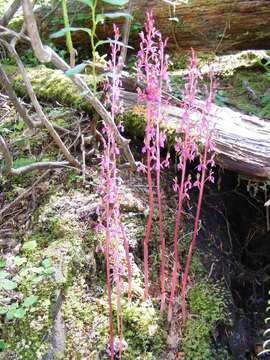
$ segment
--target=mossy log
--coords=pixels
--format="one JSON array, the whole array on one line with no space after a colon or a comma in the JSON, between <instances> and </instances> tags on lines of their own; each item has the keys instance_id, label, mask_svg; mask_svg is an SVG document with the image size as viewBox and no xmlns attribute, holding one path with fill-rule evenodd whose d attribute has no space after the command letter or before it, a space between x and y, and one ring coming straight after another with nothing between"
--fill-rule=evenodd
<instances>
[{"instance_id":1,"label":"mossy log","mask_svg":"<svg viewBox=\"0 0 270 360\"><path fill-rule=\"evenodd\" d=\"M179 52L183 50L188 50L192 47L197 50L221 52L234 50L251 49L267 49L270 45L270 11L269 0L258 0L254 1L246 0L190 0L178 3L174 10L165 0L133 0L133 13L135 26L131 30L131 44L136 47L138 40L137 32L139 26L144 24L145 11L152 10L156 20L156 26L169 41L168 45L172 51ZM35 13L40 22L40 30L45 37L62 27L61 16L61 9L50 16L46 16L50 10L45 7ZM89 15L89 8L82 6L80 2L69 0L69 10L70 18L73 26L90 26ZM90 47L88 38L85 33L73 33L74 47L86 49ZM112 24L107 21L98 28L98 38L105 39L112 34ZM115 7L106 4L101 1L97 12L115 11ZM56 43L65 47L65 38L57 39Z\"/></svg>"},{"instance_id":2,"label":"mossy log","mask_svg":"<svg viewBox=\"0 0 270 360\"><path fill-rule=\"evenodd\" d=\"M217 155L216 160L218 164L227 169L234 171L251 179L264 181L270 179L270 121L254 116L250 116L231 109L227 107L220 107L213 104L210 115L216 129L214 137L215 149ZM57 102L61 104L90 112L92 111L91 107L82 97L69 78L66 77L61 71L49 69L44 66L29 69L28 73L36 94L40 99L52 102ZM125 128L132 136L142 136L144 125L144 109L142 105L138 106L137 95L131 92L123 91L122 96L127 110L124 116ZM172 137L178 122L182 115L183 111L180 106L166 105L163 110L168 120L168 129ZM15 90L21 96L25 95L25 92L21 77L16 74L16 68L9 68L8 70L12 77ZM199 113L203 106L203 102L197 99L196 105ZM86 75L82 75L89 83L92 79Z\"/></svg>"}]
</instances>

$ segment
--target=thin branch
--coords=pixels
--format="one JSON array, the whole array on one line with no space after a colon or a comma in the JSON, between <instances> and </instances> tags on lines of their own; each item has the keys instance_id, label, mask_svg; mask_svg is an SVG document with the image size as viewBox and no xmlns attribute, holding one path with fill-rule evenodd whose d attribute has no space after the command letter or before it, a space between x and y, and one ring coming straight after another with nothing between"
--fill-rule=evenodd
<instances>
[{"instance_id":1,"label":"thin branch","mask_svg":"<svg viewBox=\"0 0 270 360\"><path fill-rule=\"evenodd\" d=\"M9 7L3 16L0 20L0 25L5 26L7 26L19 8L20 8L21 4L21 0L14 0L12 4Z\"/></svg>"},{"instance_id":2,"label":"thin branch","mask_svg":"<svg viewBox=\"0 0 270 360\"><path fill-rule=\"evenodd\" d=\"M33 188L41 182L50 172L50 170L48 170L43 174L34 182L32 186L23 192L15 199L10 203L0 210L0 222L2 221L5 214L8 211L17 204L23 199L32 193Z\"/></svg>"},{"instance_id":3,"label":"thin branch","mask_svg":"<svg viewBox=\"0 0 270 360\"><path fill-rule=\"evenodd\" d=\"M35 124L29 115L25 107L21 104L16 95L13 89L8 77L0 63L0 80L3 85L6 92L9 97L9 98L15 107L17 111L28 127L31 128L37 127L37 124Z\"/></svg>"},{"instance_id":4,"label":"thin branch","mask_svg":"<svg viewBox=\"0 0 270 360\"><path fill-rule=\"evenodd\" d=\"M0 37L6 37L6 36L14 38L12 37L14 37L21 41L30 42L30 38L27 36L22 32L18 33L1 25L0 26Z\"/></svg>"},{"instance_id":5,"label":"thin branch","mask_svg":"<svg viewBox=\"0 0 270 360\"><path fill-rule=\"evenodd\" d=\"M0 138L0 150L2 153L4 157L5 163L5 171L7 175L18 176L23 175L27 173L39 170L43 170L59 168L66 167L69 165L69 161L53 162L49 162L51 161L45 162L38 162L24 166L20 167L16 169L13 168L13 160L11 154L5 141L1 135Z\"/></svg>"},{"instance_id":6,"label":"thin branch","mask_svg":"<svg viewBox=\"0 0 270 360\"><path fill-rule=\"evenodd\" d=\"M73 156L69 151L63 142L51 123L47 118L42 109L38 101L27 73L22 62L15 49L15 48L5 41L4 40L0 40L5 46L9 52L15 59L20 71L26 87L27 92L36 111L38 116L43 124L46 128L65 157L71 164L77 167L80 167L80 163Z\"/></svg>"},{"instance_id":7,"label":"thin branch","mask_svg":"<svg viewBox=\"0 0 270 360\"><path fill-rule=\"evenodd\" d=\"M34 52L36 56L40 62L47 62L51 61L56 68L60 69L65 72L70 69L70 66L49 47L42 44L39 34L31 3L31 0L23 0L23 8L25 20L28 32ZM125 139L121 134L118 129L111 116L101 102L97 98L81 78L78 74L71 77L72 81L76 84L80 91L86 93L85 97L97 112L101 116L104 121L112 127L116 140L119 145L123 150L126 157L132 167L136 169L136 164L132 153L129 146L129 140Z\"/></svg>"},{"instance_id":8,"label":"thin branch","mask_svg":"<svg viewBox=\"0 0 270 360\"><path fill-rule=\"evenodd\" d=\"M12 173L13 160L7 145L3 137L0 134L0 150L2 153L4 157L5 161L5 166L7 175L11 175Z\"/></svg>"},{"instance_id":9,"label":"thin branch","mask_svg":"<svg viewBox=\"0 0 270 360\"><path fill-rule=\"evenodd\" d=\"M122 41L125 46L122 47L120 56L122 64L121 63L121 68L118 69L118 74L121 75L122 71L126 61L127 53L127 47L129 40L130 32L132 21L132 16L131 18L133 5L133 0L129 0L129 2L127 12L127 13L131 16L126 18L124 28Z\"/></svg>"}]
</instances>

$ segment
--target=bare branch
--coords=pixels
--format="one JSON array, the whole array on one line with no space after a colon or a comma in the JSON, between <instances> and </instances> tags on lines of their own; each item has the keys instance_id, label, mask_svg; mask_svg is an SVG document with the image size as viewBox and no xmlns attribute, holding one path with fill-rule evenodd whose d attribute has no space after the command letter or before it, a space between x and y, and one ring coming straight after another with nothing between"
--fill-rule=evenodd
<instances>
[{"instance_id":1,"label":"bare branch","mask_svg":"<svg viewBox=\"0 0 270 360\"><path fill-rule=\"evenodd\" d=\"M32 7L30 0L23 0L23 5L24 15L27 27L28 32L34 52L38 59L42 62L46 62L50 61L59 69L65 72L70 69L70 66L62 59L50 48L47 46L43 46L42 42L41 42L37 26ZM93 93L81 78L78 74L71 77L72 81L76 84L80 91L86 93L85 97L97 112L101 116L103 120L111 126L114 132L117 143L122 148L127 159L130 163L133 168L135 168L136 164L132 153L129 146L129 140L125 139L121 134L118 129L111 116L101 102L95 97Z\"/></svg>"},{"instance_id":2,"label":"bare branch","mask_svg":"<svg viewBox=\"0 0 270 360\"><path fill-rule=\"evenodd\" d=\"M38 162L24 166L20 167L16 169L13 168L13 160L11 154L5 141L3 137L1 135L0 138L0 150L2 153L4 157L5 161L5 171L7 175L18 176L23 175L27 173L39 170L45 170L59 168L66 167L70 164L69 163L68 161L54 162Z\"/></svg>"},{"instance_id":3,"label":"bare branch","mask_svg":"<svg viewBox=\"0 0 270 360\"><path fill-rule=\"evenodd\" d=\"M14 0L12 4L9 7L3 16L0 20L0 25L5 26L7 26L19 8L20 8L21 4L21 0Z\"/></svg>"},{"instance_id":4,"label":"bare branch","mask_svg":"<svg viewBox=\"0 0 270 360\"><path fill-rule=\"evenodd\" d=\"M37 126L38 125L34 123L26 110L26 108L21 104L16 95L13 89L8 77L0 63L0 80L3 85L6 92L15 107L17 111L21 117L25 122L29 128L33 128Z\"/></svg>"},{"instance_id":5,"label":"bare branch","mask_svg":"<svg viewBox=\"0 0 270 360\"><path fill-rule=\"evenodd\" d=\"M52 137L67 160L73 165L80 168L80 163L73 156L69 151L54 128L53 126L47 118L42 109L38 101L27 73L22 62L15 49L15 48L5 41L0 39L0 40L5 46L9 52L15 59L20 71L26 86L27 92L36 111L38 116Z\"/></svg>"},{"instance_id":6,"label":"bare branch","mask_svg":"<svg viewBox=\"0 0 270 360\"><path fill-rule=\"evenodd\" d=\"M127 17L125 21L124 29L122 43L123 41L124 45L128 45L130 32L132 20L132 17L130 16L131 17ZM119 75L121 75L124 65L126 61L127 51L127 46L123 46L121 50L121 52L120 56L122 60L122 68L117 71L119 71ZM129 15L132 15L133 0L129 0L129 2L127 12Z\"/></svg>"},{"instance_id":7,"label":"bare branch","mask_svg":"<svg viewBox=\"0 0 270 360\"><path fill-rule=\"evenodd\" d=\"M60 162L54 161L47 161L49 162L43 161L45 162L38 162L24 166L20 167L16 169L12 169L12 175L16 175L18 176L23 175L27 173L40 170L44 170L69 167L69 165L70 165L68 161L58 161Z\"/></svg>"},{"instance_id":8,"label":"bare branch","mask_svg":"<svg viewBox=\"0 0 270 360\"><path fill-rule=\"evenodd\" d=\"M12 173L13 160L7 145L3 137L0 134L0 150L2 153L4 157L5 163L6 173L7 175L11 175Z\"/></svg>"},{"instance_id":9,"label":"bare branch","mask_svg":"<svg viewBox=\"0 0 270 360\"><path fill-rule=\"evenodd\" d=\"M8 211L17 204L23 199L31 194L34 187L40 183L50 172L50 170L48 170L43 174L34 182L32 186L23 192L15 199L10 203L0 210L0 222L2 221L7 211Z\"/></svg>"}]
</instances>

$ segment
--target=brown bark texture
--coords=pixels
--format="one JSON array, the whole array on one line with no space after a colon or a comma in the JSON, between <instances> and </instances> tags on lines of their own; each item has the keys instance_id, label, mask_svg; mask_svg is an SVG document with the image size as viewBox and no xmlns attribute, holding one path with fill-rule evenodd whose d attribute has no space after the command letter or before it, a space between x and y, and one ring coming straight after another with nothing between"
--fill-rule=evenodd
<instances>
[{"instance_id":1,"label":"brown bark texture","mask_svg":"<svg viewBox=\"0 0 270 360\"><path fill-rule=\"evenodd\" d=\"M162 0L133 0L133 23L143 25L146 11L152 10L156 20L156 27L161 30L163 36L169 38L169 48L171 52L188 51L192 46L195 50L206 51L213 51L219 53L247 49L266 49L270 47L270 0L190 0L187 4L183 3L178 5L174 8ZM53 14L47 17L48 7L37 11L41 31L45 35L61 28L61 8ZM89 8L83 6L80 2L70 1L69 6L69 13L72 26L91 26ZM98 37L103 40L112 35L112 21L107 21L98 27ZM73 40L76 47L90 47L86 33L73 33ZM98 13L120 10L112 6L106 5L100 1ZM132 45L136 47L138 43L137 30L132 26L130 40ZM64 38L55 40L57 44L64 46L65 42Z\"/></svg>"}]
</instances>

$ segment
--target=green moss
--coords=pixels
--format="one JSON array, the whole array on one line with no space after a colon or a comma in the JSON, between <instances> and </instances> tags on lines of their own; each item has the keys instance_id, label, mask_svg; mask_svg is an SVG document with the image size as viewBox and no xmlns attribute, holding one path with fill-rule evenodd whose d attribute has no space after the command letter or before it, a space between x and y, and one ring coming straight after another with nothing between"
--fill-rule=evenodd
<instances>
[{"instance_id":1,"label":"green moss","mask_svg":"<svg viewBox=\"0 0 270 360\"><path fill-rule=\"evenodd\" d=\"M227 91L225 87L225 92L226 96L229 100L229 103L234 106L238 109L244 112L257 115L263 117L270 118L270 100L267 94L269 87L270 82L269 79L263 71L259 68L255 68L251 69L244 69L236 73L232 78L224 80L223 83L229 87ZM258 101L254 100L243 85L245 81L249 86L255 93ZM259 106L258 102L260 102L261 103Z\"/></svg>"},{"instance_id":2,"label":"green moss","mask_svg":"<svg viewBox=\"0 0 270 360\"><path fill-rule=\"evenodd\" d=\"M145 121L145 110L143 106L136 106L130 111L125 112L123 116L122 115L122 119L124 122L125 128L125 132L134 134L134 130L135 128L137 137L142 138L144 137Z\"/></svg>"},{"instance_id":3,"label":"green moss","mask_svg":"<svg viewBox=\"0 0 270 360\"><path fill-rule=\"evenodd\" d=\"M182 343L182 347L185 354L185 359L189 360L212 359L217 359L221 352L223 355L222 359L227 359L230 357L224 349L216 349L213 345L212 335L211 334L214 330L217 323L231 324L228 315L226 301L227 295L222 284L214 283L210 281L204 280L195 285L196 286L188 291L188 303L190 308L191 318L188 319Z\"/></svg>"},{"instance_id":4,"label":"green moss","mask_svg":"<svg viewBox=\"0 0 270 360\"><path fill-rule=\"evenodd\" d=\"M49 101L57 101L66 105L74 107L79 110L84 110L91 111L91 106L84 98L80 96L80 93L70 79L65 76L61 71L50 69L43 65L32 68L27 68L27 71L34 90L38 95L39 98ZM12 76L14 88L18 95L25 96L25 89L21 75L18 75L16 67L7 64L4 69ZM91 82L91 76L84 75L84 79L90 86Z\"/></svg>"},{"instance_id":5,"label":"green moss","mask_svg":"<svg viewBox=\"0 0 270 360\"><path fill-rule=\"evenodd\" d=\"M57 201L57 197L52 197L50 203L44 207L38 219L38 225L32 233L25 237L24 242L28 246L23 246L20 256L23 260L21 265L17 269L18 296L24 298L27 296L34 295L38 297L38 302L30 309L25 318L16 321L16 326L14 326L14 321L5 324L3 331L6 342L5 356L15 352L17 359L34 360L41 358L47 352L50 347L50 335L52 327L52 310L55 298L56 290L68 288L72 280L74 271L77 271L83 267L86 261L86 256L82 249L82 239L79 235L77 224L64 218L57 217L54 210L52 210L52 204ZM43 264L47 264L46 268L42 268ZM87 261L91 260L88 256Z\"/></svg>"}]
</instances>

